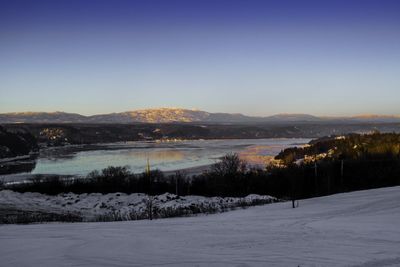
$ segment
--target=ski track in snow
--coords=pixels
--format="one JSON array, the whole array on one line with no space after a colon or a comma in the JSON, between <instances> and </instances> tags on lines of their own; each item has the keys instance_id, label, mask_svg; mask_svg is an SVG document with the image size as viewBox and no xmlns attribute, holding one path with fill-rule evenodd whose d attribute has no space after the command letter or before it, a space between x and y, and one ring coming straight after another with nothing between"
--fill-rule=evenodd
<instances>
[{"instance_id":1,"label":"ski track in snow","mask_svg":"<svg viewBox=\"0 0 400 267\"><path fill-rule=\"evenodd\" d=\"M100 223L59 223L28 225L0 225L0 266L242 266L356 266L360 267L385 266L400 266L400 187L387 188L361 191L299 201L300 207L292 210L290 202L272 204L218 214L192 217L139 221Z\"/></svg>"}]
</instances>

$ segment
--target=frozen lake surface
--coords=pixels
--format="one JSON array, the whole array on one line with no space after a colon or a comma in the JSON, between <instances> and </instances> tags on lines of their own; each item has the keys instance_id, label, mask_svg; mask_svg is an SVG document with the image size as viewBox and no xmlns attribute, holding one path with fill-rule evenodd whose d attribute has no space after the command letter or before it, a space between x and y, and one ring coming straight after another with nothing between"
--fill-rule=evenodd
<instances>
[{"instance_id":1,"label":"frozen lake surface","mask_svg":"<svg viewBox=\"0 0 400 267\"><path fill-rule=\"evenodd\" d=\"M34 168L31 173L38 174L85 175L93 170L100 170L108 166L128 166L132 172L139 173L143 172L147 166L147 158L152 169L159 169L163 171L169 171L199 167L215 163L218 159L228 153L238 153L251 164L260 165L264 165L268 158L277 154L284 148L307 143L311 139L241 139L239 140L198 140L167 142L133 142L65 147L48 149L41 152Z\"/></svg>"},{"instance_id":2,"label":"frozen lake surface","mask_svg":"<svg viewBox=\"0 0 400 267\"><path fill-rule=\"evenodd\" d=\"M393 187L347 193L312 199L302 200L298 208L292 210L290 202L279 203L205 216L138 221L102 223L61 223L30 225L0 225L0 244L1 266L286 266L400 266L400 187Z\"/></svg>"}]
</instances>

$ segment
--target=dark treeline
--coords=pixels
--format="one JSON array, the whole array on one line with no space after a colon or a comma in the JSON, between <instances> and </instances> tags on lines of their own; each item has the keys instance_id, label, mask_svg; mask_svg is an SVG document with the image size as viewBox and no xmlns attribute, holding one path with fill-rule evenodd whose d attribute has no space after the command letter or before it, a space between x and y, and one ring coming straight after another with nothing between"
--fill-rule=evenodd
<instances>
[{"instance_id":1,"label":"dark treeline","mask_svg":"<svg viewBox=\"0 0 400 267\"><path fill-rule=\"evenodd\" d=\"M64 179L56 177L40 179L40 177L36 178L30 183L8 186L6 188L21 192L37 192L54 195L54 194L71 192L76 193L109 193L114 192L160 194L167 192L181 195L226 196L241 197L250 194L267 194L282 198L305 198L349 191L389 186L400 185L400 161L396 159L380 160L345 160L341 162L323 162L298 165L291 165L285 168L272 167L267 170L260 170L256 169L231 171L225 170L211 170L198 176L188 177L179 172L173 175L165 176L162 172L155 170L148 173L139 174L132 174L124 167L109 167L100 173L94 172L84 179ZM235 156L226 156L226 160L234 160Z\"/></svg>"},{"instance_id":2,"label":"dark treeline","mask_svg":"<svg viewBox=\"0 0 400 267\"><path fill-rule=\"evenodd\" d=\"M31 152L38 150L38 145L36 140L34 136L27 131L22 130L14 131L16 132L9 131L4 128L0 125L0 158L13 157L24 155L28 155Z\"/></svg>"},{"instance_id":3,"label":"dark treeline","mask_svg":"<svg viewBox=\"0 0 400 267\"><path fill-rule=\"evenodd\" d=\"M301 148L295 150L291 149L283 151L278 158L285 155L292 160L284 167L280 166L270 166L265 170L250 168L235 154L227 155L219 162L211 166L210 170L200 175L189 177L180 172L167 176L157 170L151 171L141 174L132 174L126 167L109 167L99 172L95 171L91 173L84 179L72 179L51 178L44 179L38 178L27 184L8 186L8 188L21 192L39 192L47 194L54 194L70 192L79 193L109 193L113 192L159 194L167 192L182 195L225 196L241 197L250 194L266 194L281 198L300 199L342 192L381 187L400 185L400 172L399 135L393 134L375 134L371 135L352 135L342 139L331 139L313 143L303 150L323 152L331 151L330 155L317 161L294 163L300 150L304 157L308 152L304 153ZM331 145L327 146L320 142L330 142ZM312 146L324 147L324 151L320 149ZM289 153L297 153L295 157Z\"/></svg>"}]
</instances>

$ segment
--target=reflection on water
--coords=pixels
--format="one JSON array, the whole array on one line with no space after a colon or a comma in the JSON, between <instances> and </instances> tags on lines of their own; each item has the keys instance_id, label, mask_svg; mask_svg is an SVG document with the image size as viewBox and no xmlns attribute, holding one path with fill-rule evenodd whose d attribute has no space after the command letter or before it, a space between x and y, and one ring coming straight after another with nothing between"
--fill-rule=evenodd
<instances>
[{"instance_id":1,"label":"reflection on water","mask_svg":"<svg viewBox=\"0 0 400 267\"><path fill-rule=\"evenodd\" d=\"M126 154L129 156L129 155L133 158L135 158L143 160L152 159L152 161L179 161L184 160L185 156L186 156L184 151L176 150L165 150L157 151L152 150L148 151L130 151Z\"/></svg>"},{"instance_id":2,"label":"reflection on water","mask_svg":"<svg viewBox=\"0 0 400 267\"><path fill-rule=\"evenodd\" d=\"M0 163L0 175L4 174L21 173L27 173L31 172L35 169L36 165L36 161L34 157L29 159L20 161L14 161L2 163Z\"/></svg>"},{"instance_id":3,"label":"reflection on water","mask_svg":"<svg viewBox=\"0 0 400 267\"><path fill-rule=\"evenodd\" d=\"M95 169L100 170L108 166L128 166L132 172L139 173L144 171L146 167L148 158L152 168L167 171L197 167L215 163L218 159L228 153L239 153L240 156L251 164L262 166L273 156L279 153L281 150L294 144L302 144L307 143L310 139L245 139L243 140L202 140L184 141L172 143L140 142L132 142L84 146L80 146L50 149L41 152L37 161L35 167L31 173L36 174L54 174L77 175L85 175Z\"/></svg>"}]
</instances>

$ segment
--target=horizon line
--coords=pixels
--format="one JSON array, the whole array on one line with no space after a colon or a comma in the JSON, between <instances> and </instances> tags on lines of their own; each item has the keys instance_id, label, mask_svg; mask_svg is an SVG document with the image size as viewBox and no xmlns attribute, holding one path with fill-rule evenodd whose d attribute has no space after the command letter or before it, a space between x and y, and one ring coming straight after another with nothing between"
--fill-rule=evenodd
<instances>
[{"instance_id":1,"label":"horizon line","mask_svg":"<svg viewBox=\"0 0 400 267\"><path fill-rule=\"evenodd\" d=\"M238 114L243 115L249 117L269 117L279 115L306 115L313 116L319 118L340 118L363 117L372 117L376 116L385 117L396 117L400 118L400 113L367 113L363 112L343 115L335 115L331 114L325 115L320 115L313 113L289 112L282 112L272 113L264 115L256 115L248 114L240 112L226 112L222 111L212 112L206 111L202 109L196 108L169 107L168 107L157 107L141 108L129 110L122 111L112 112L90 113L92 114L57 110L51 111L35 111L31 110L23 111L18 111L0 112L1 115L10 114L20 114L27 113L25 114L34 113L44 113L51 114L60 113L71 114L75 114L83 116L88 117L99 115L113 114L133 112L142 111L162 109L171 109L169 110L177 109L182 110L193 111L204 112L212 114L218 113L233 114Z\"/></svg>"}]
</instances>

